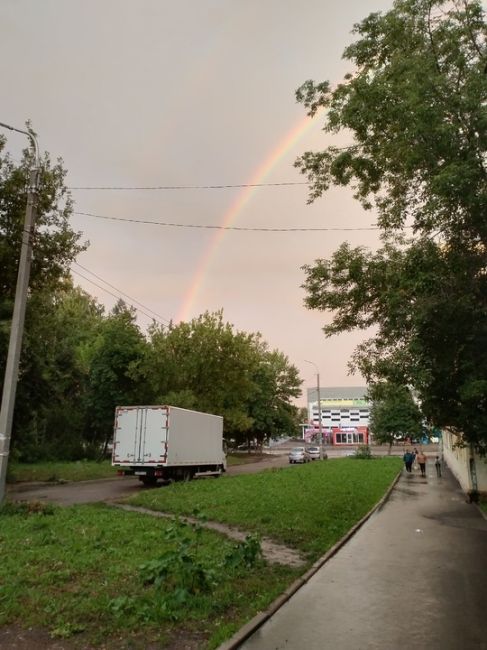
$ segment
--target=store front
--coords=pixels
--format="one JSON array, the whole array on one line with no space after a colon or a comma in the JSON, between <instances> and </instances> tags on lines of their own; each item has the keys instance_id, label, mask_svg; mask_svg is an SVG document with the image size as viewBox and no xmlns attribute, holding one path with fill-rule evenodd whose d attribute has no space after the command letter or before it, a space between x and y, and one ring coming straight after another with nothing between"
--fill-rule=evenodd
<instances>
[{"instance_id":1,"label":"store front","mask_svg":"<svg viewBox=\"0 0 487 650\"><path fill-rule=\"evenodd\" d=\"M368 427L364 426L338 429L333 429L333 444L337 446L352 445L369 444L369 438Z\"/></svg>"}]
</instances>

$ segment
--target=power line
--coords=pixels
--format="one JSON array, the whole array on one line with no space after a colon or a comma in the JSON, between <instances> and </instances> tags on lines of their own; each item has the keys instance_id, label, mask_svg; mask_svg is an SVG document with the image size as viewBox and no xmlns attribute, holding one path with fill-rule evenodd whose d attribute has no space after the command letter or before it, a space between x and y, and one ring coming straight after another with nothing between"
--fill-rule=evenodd
<instances>
[{"instance_id":1,"label":"power line","mask_svg":"<svg viewBox=\"0 0 487 650\"><path fill-rule=\"evenodd\" d=\"M131 296L125 293L121 290L110 283L103 278L74 260L75 264L82 269L95 277L130 300L134 302L144 309L150 312L159 319L168 323L171 321L162 316Z\"/></svg>"},{"instance_id":2,"label":"power line","mask_svg":"<svg viewBox=\"0 0 487 650\"><path fill-rule=\"evenodd\" d=\"M117 299L120 299L120 296L113 293L104 287L98 284L89 278L80 273L74 269L71 268L71 272L74 273L92 284ZM142 314L151 320L156 320L159 324L164 326L164 324L148 314L141 309L130 303L129 303L134 309ZM127 294L122 294L125 295Z\"/></svg>"},{"instance_id":3,"label":"power line","mask_svg":"<svg viewBox=\"0 0 487 650\"><path fill-rule=\"evenodd\" d=\"M162 191L185 190L223 189L240 188L249 188L289 186L308 185L307 181L299 182L287 182L265 183L231 184L203 185L177 185L155 186L68 186L67 189L72 190L87 190L110 191Z\"/></svg>"},{"instance_id":4,"label":"power line","mask_svg":"<svg viewBox=\"0 0 487 650\"><path fill-rule=\"evenodd\" d=\"M164 222L147 220L130 218L114 217L78 211L73 211L73 214L100 219L124 222L147 224L167 227L201 229L221 230L236 231L261 232L319 232L342 231L371 231L380 230L379 226L359 227L323 227L311 228L313 227L275 228L243 227L215 225L187 224L169 222Z\"/></svg>"}]
</instances>

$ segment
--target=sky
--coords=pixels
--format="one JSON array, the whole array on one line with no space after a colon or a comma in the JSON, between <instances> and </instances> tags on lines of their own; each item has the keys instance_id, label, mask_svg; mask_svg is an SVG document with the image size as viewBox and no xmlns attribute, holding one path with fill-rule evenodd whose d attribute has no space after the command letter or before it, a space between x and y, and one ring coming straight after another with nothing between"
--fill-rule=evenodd
<instances>
[{"instance_id":1,"label":"sky","mask_svg":"<svg viewBox=\"0 0 487 650\"><path fill-rule=\"evenodd\" d=\"M0 121L22 129L29 119L38 135L40 149L64 160L67 187L154 187L236 185L260 183L303 183L305 179L292 164L306 150L319 150L331 143L347 144L346 136L335 137L322 131L323 118L307 119L304 107L295 101L294 91L306 80L339 82L352 66L341 58L344 49L353 39L352 26L372 12L389 10L393 0L72 0L0 0L0 76L2 83ZM330 256L343 241L375 248L378 242L377 231L270 232L163 226L133 221L147 221L196 226L275 229L310 228L351 229L375 225L374 212L364 212L346 188L335 188L309 206L305 184L247 188L136 190L71 189L75 204L72 225L90 245L72 266L74 281L110 309L120 294L139 308L138 323L145 329L152 317L161 322L188 320L204 312L223 309L224 318L238 330L261 333L272 349L280 349L301 372L304 406L306 389L315 385L318 371L322 387L363 385L362 377L349 375L347 361L365 333L358 332L326 338L321 329L331 316L305 308L302 265ZM6 131L8 149L14 157L24 145L23 136ZM76 212L128 220L103 219Z\"/></svg>"}]
</instances>

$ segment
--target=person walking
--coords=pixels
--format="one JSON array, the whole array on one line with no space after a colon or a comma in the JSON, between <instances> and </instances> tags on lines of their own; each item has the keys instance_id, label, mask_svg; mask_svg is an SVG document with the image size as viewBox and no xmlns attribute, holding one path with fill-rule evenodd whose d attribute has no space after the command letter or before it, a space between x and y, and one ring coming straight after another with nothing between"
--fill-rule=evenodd
<instances>
[{"instance_id":1,"label":"person walking","mask_svg":"<svg viewBox=\"0 0 487 650\"><path fill-rule=\"evenodd\" d=\"M416 459L420 467L421 472L421 476L424 477L426 476L426 457L422 449L417 453Z\"/></svg>"},{"instance_id":2,"label":"person walking","mask_svg":"<svg viewBox=\"0 0 487 650\"><path fill-rule=\"evenodd\" d=\"M412 452L411 451L412 459L412 468L416 470L418 467L416 463L416 458L418 453L417 448L414 448Z\"/></svg>"},{"instance_id":3,"label":"person walking","mask_svg":"<svg viewBox=\"0 0 487 650\"><path fill-rule=\"evenodd\" d=\"M405 465L406 471L410 473L411 471L413 459L413 454L408 450L407 449L403 456L403 460Z\"/></svg>"},{"instance_id":4,"label":"person walking","mask_svg":"<svg viewBox=\"0 0 487 650\"><path fill-rule=\"evenodd\" d=\"M435 466L437 477L441 477L442 476L441 471L441 462L439 456L436 456L435 462Z\"/></svg>"}]
</instances>

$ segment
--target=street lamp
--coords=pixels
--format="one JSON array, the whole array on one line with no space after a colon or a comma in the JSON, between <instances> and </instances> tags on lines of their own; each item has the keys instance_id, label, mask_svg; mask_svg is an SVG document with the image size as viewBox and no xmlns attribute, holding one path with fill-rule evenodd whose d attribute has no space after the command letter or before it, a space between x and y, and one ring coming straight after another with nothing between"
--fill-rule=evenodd
<instances>
[{"instance_id":1,"label":"street lamp","mask_svg":"<svg viewBox=\"0 0 487 650\"><path fill-rule=\"evenodd\" d=\"M0 122L0 126L23 134L29 137L34 153L34 165L30 172L30 176L24 225L21 248L14 305L5 373L0 414L0 505L4 502L9 451L14 409L20 356L22 341L32 253L32 237L35 220L36 203L40 166L39 153L36 138L32 132L22 130Z\"/></svg>"},{"instance_id":2,"label":"street lamp","mask_svg":"<svg viewBox=\"0 0 487 650\"><path fill-rule=\"evenodd\" d=\"M316 368L317 384L318 413L319 419L319 439L320 459L324 458L323 457L322 445L323 441L322 430L322 419L321 406L320 383L320 376L318 367L313 361L305 360L304 361L312 365Z\"/></svg>"}]
</instances>

